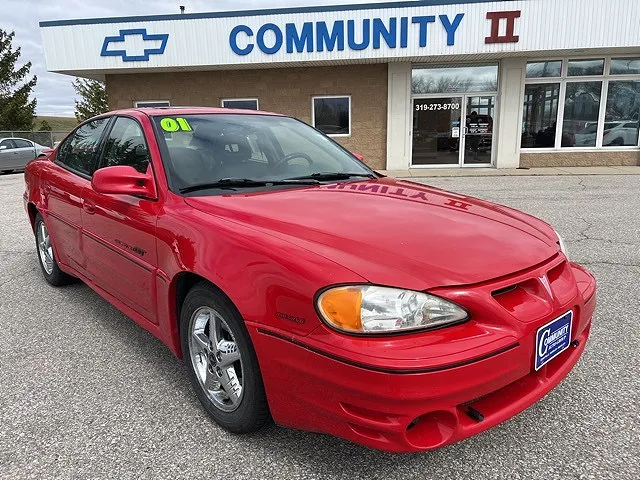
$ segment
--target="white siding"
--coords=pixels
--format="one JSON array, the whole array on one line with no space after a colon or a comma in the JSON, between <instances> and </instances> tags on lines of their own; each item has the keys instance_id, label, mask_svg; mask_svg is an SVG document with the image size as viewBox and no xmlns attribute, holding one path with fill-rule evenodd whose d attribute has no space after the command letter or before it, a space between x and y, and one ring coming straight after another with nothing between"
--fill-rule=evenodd
<instances>
[{"instance_id":1,"label":"white siding","mask_svg":"<svg viewBox=\"0 0 640 480\"><path fill-rule=\"evenodd\" d=\"M519 1L470 3L459 5L425 6L328 12L294 13L216 18L194 18L136 21L41 27L48 70L92 74L153 68L175 70L187 68L228 68L289 65L298 64L353 63L367 61L408 61L427 58L434 61L440 58L482 58L537 55L542 51L573 51L580 54L582 49L640 47L637 24L640 17L640 2L629 0L611 0L605 3L597 0L523 0ZM284 31L286 23L293 23L300 27L305 22L325 21L330 28L335 20L356 20L356 39L360 39L361 19L381 18L386 22L393 17L411 17L419 15L436 15L436 22L429 25L427 47L420 48L418 42L418 26L410 23L408 48L390 48L383 42L380 49L350 50L347 45L344 51L288 53L284 47L277 53L270 55L261 52L256 45L249 55L242 56L234 53L229 44L229 35L234 26L246 24L256 32L264 23L274 23ZM145 28L149 34L169 34L166 50L163 55L151 55L148 61L124 62L120 56L100 57L104 37L118 35L120 29ZM486 19L486 12L521 9L521 17L516 20L516 33L520 38L518 43L485 44L485 39L490 33L491 22ZM458 12L465 15L456 33L455 45L447 46L445 31L437 16L448 15L452 20Z\"/></svg>"}]
</instances>

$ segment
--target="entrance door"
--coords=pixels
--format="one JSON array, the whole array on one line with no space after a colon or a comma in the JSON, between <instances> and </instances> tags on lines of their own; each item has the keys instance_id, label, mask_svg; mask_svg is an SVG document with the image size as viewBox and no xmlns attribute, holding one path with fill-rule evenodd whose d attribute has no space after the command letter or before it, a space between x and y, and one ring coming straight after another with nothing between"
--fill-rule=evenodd
<instances>
[{"instance_id":1,"label":"entrance door","mask_svg":"<svg viewBox=\"0 0 640 480\"><path fill-rule=\"evenodd\" d=\"M492 161L493 131L495 103L495 95L485 95L483 96L467 96L465 100L466 110L466 123L463 134L464 138L464 146L462 158L462 166L475 165L490 165Z\"/></svg>"},{"instance_id":2,"label":"entrance door","mask_svg":"<svg viewBox=\"0 0 640 480\"><path fill-rule=\"evenodd\" d=\"M412 166L488 166L492 163L493 129L495 105L495 95L460 95L413 99Z\"/></svg>"},{"instance_id":3,"label":"entrance door","mask_svg":"<svg viewBox=\"0 0 640 480\"><path fill-rule=\"evenodd\" d=\"M457 96L449 97L419 98L413 99L413 125L412 166L434 165L443 166L447 165L456 166L460 163L459 147L461 130L460 126L461 110L463 106L463 96Z\"/></svg>"}]
</instances>

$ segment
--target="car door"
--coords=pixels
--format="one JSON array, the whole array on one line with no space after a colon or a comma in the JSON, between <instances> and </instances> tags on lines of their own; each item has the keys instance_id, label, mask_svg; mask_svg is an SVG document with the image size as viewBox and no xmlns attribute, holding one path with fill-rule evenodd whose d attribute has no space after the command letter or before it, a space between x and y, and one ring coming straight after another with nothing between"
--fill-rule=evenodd
<instances>
[{"instance_id":1,"label":"car door","mask_svg":"<svg viewBox=\"0 0 640 480\"><path fill-rule=\"evenodd\" d=\"M18 151L18 155L16 157L19 164L14 168L24 168L28 162L34 159L36 155L36 151L33 142L25 139L21 139L15 138L13 140L16 146L16 150Z\"/></svg>"},{"instance_id":2,"label":"car door","mask_svg":"<svg viewBox=\"0 0 640 480\"><path fill-rule=\"evenodd\" d=\"M0 171L9 171L17 167L13 166L18 163L15 157L17 156L16 148L15 144L12 139L5 139L0 142Z\"/></svg>"},{"instance_id":3,"label":"car door","mask_svg":"<svg viewBox=\"0 0 640 480\"><path fill-rule=\"evenodd\" d=\"M150 321L156 323L155 274L157 265L156 244L156 230L157 202L128 195L118 195L97 193L90 184L85 186L82 196L83 253L86 260L87 273L94 282ZM141 125L135 118L120 116L115 119L106 137L98 168L122 165L132 166L142 173L151 168L148 145Z\"/></svg>"},{"instance_id":4,"label":"car door","mask_svg":"<svg viewBox=\"0 0 640 480\"><path fill-rule=\"evenodd\" d=\"M84 273L84 261L80 247L81 235L81 197L83 189L90 184L92 174L96 166L98 148L110 117L104 117L84 124L62 142L54 155L54 164L42 171L41 178L44 197L44 209L45 221L51 236L58 261Z\"/></svg>"}]
</instances>

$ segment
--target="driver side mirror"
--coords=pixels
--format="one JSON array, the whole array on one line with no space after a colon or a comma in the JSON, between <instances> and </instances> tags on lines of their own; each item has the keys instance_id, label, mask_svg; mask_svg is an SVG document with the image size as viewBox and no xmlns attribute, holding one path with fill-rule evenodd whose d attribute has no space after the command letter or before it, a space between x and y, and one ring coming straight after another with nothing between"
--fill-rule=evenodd
<instances>
[{"instance_id":1,"label":"driver side mirror","mask_svg":"<svg viewBox=\"0 0 640 480\"><path fill-rule=\"evenodd\" d=\"M141 173L131 166L111 166L97 170L94 174L92 180L92 187L96 192L106 194L113 194L130 195L152 200L157 200L157 194L155 181L150 169L145 173Z\"/></svg>"},{"instance_id":2,"label":"driver side mirror","mask_svg":"<svg viewBox=\"0 0 640 480\"><path fill-rule=\"evenodd\" d=\"M351 154L360 161L364 163L364 156L361 154L356 152Z\"/></svg>"}]
</instances>

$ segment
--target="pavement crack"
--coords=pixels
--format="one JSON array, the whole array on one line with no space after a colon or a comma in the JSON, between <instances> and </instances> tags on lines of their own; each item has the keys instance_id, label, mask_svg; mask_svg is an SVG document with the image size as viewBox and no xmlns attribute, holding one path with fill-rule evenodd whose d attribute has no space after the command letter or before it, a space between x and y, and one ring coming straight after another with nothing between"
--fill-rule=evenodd
<instances>
[{"instance_id":1,"label":"pavement crack","mask_svg":"<svg viewBox=\"0 0 640 480\"><path fill-rule=\"evenodd\" d=\"M586 227L579 232L577 233L581 236L580 241L589 240L593 239L591 238L586 233L593 227L593 223L589 221L582 217L578 217L578 219L586 224Z\"/></svg>"},{"instance_id":2,"label":"pavement crack","mask_svg":"<svg viewBox=\"0 0 640 480\"><path fill-rule=\"evenodd\" d=\"M586 178L579 178L578 182L578 186L579 186L583 189L581 190L586 190L588 187L583 183L585 179Z\"/></svg>"},{"instance_id":3,"label":"pavement crack","mask_svg":"<svg viewBox=\"0 0 640 480\"><path fill-rule=\"evenodd\" d=\"M640 263L626 263L622 262L602 261L594 261L592 262L579 262L580 264L585 266L598 265L616 266L621 267L627 267L640 268Z\"/></svg>"},{"instance_id":4,"label":"pavement crack","mask_svg":"<svg viewBox=\"0 0 640 480\"><path fill-rule=\"evenodd\" d=\"M611 244L640 247L640 243L627 242L615 240L593 237L586 236L585 238L582 238L568 242L566 243L573 244L580 243L588 240L593 241L598 241L603 242Z\"/></svg>"}]
</instances>

